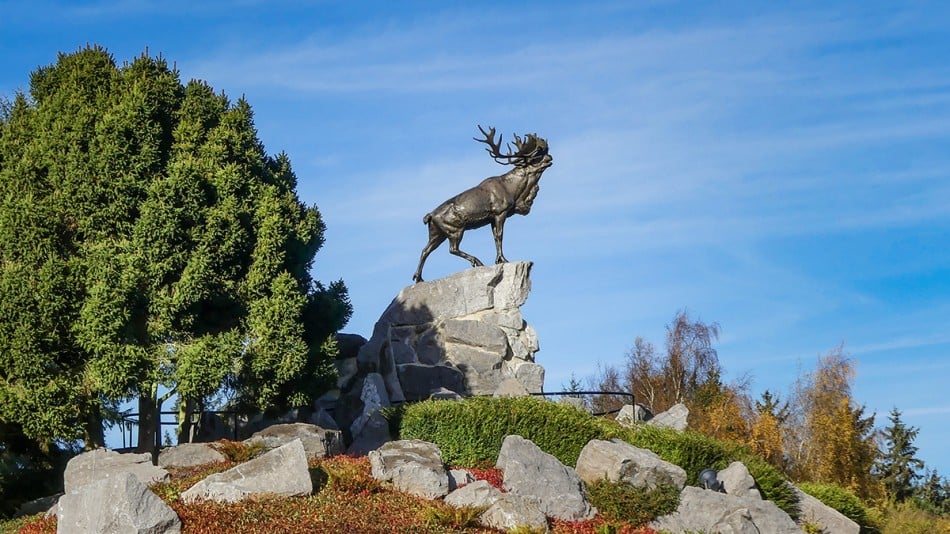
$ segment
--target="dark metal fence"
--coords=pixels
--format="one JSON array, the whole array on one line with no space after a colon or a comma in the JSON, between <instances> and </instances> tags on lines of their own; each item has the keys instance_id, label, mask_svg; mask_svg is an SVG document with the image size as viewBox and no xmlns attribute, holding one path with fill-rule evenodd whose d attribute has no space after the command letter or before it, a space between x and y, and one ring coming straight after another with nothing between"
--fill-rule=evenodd
<instances>
[{"instance_id":1,"label":"dark metal fence","mask_svg":"<svg viewBox=\"0 0 950 534\"><path fill-rule=\"evenodd\" d=\"M635 396L630 392L607 391L562 391L560 392L541 392L531 393L532 396L581 397L598 395L615 396L629 398L629 404L635 404ZM138 427L138 413L125 414L119 424L122 431L123 449L130 449L134 447L133 438L133 428ZM156 434L156 449L161 448L162 432L160 428L170 426L178 427L177 417L180 414L176 411L160 411L159 415L158 428ZM229 417L231 421L231 429L233 440L238 441L238 412L231 410L206 410L191 415L199 418L205 415L216 415ZM597 417L615 414L619 412L620 408L603 412L591 413ZM162 416L174 416L174 421L163 421Z\"/></svg>"}]
</instances>

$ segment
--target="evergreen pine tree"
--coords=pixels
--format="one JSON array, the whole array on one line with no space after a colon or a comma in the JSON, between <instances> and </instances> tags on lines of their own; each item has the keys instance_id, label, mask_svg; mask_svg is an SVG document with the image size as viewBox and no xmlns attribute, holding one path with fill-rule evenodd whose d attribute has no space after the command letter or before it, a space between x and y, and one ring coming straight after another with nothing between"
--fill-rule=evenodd
<instances>
[{"instance_id":1,"label":"evergreen pine tree","mask_svg":"<svg viewBox=\"0 0 950 534\"><path fill-rule=\"evenodd\" d=\"M347 322L351 308L342 281L324 286L309 276L315 254L323 244L324 226L317 207L304 205L296 195L296 180L287 155L268 156L257 136L250 105L242 99L235 103L202 82L182 83L164 59L143 55L119 67L103 48L86 47L32 73L29 96L20 94L5 108L0 129L0 423L38 441L83 439L87 447L102 445L102 423L122 400L139 398L141 448L148 450L157 438L157 414L168 397L177 394L183 419L227 383L237 391L242 405L260 411L307 405L333 383L334 334Z\"/></svg>"},{"instance_id":2,"label":"evergreen pine tree","mask_svg":"<svg viewBox=\"0 0 950 534\"><path fill-rule=\"evenodd\" d=\"M882 482L889 496L899 502L904 501L914 493L915 481L921 477L918 471L924 468L923 462L915 457L918 448L912 444L919 431L917 428L908 426L901 420L901 412L895 407L889 414L890 425L884 428L881 434L884 447L880 452L880 456L875 463L875 472Z\"/></svg>"}]
</instances>

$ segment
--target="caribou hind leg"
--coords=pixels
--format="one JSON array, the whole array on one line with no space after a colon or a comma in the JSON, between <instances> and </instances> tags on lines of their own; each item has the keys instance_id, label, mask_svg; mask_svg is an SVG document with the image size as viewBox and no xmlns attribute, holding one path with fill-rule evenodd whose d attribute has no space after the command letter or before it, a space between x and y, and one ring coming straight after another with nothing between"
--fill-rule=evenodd
<instances>
[{"instance_id":1,"label":"caribou hind leg","mask_svg":"<svg viewBox=\"0 0 950 534\"><path fill-rule=\"evenodd\" d=\"M446 239L446 235L433 224L429 221L429 240L422 252L417 270L413 277L413 280L418 283L423 281L422 274L423 267L426 260L430 253L439 247Z\"/></svg>"}]
</instances>

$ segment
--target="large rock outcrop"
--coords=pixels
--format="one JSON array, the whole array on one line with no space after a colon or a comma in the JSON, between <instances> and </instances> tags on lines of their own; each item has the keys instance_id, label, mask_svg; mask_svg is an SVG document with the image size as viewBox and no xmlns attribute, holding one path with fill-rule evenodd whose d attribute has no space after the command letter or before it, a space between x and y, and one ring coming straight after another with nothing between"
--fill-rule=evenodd
<instances>
[{"instance_id":1,"label":"large rock outcrop","mask_svg":"<svg viewBox=\"0 0 950 534\"><path fill-rule=\"evenodd\" d=\"M672 485L681 490L685 485L687 476L685 471L680 467L665 461L652 451L638 448L619 439L607 440L592 440L585 445L577 459L576 473L588 484L604 479L652 489L660 485Z\"/></svg>"},{"instance_id":2,"label":"large rock outcrop","mask_svg":"<svg viewBox=\"0 0 950 534\"><path fill-rule=\"evenodd\" d=\"M437 445L419 440L401 440L388 442L376 450L369 452L369 458L373 477L382 481L390 482L399 490L414 495L430 499L441 498L449 493L449 475L442 461L441 452Z\"/></svg>"},{"instance_id":3,"label":"large rock outcrop","mask_svg":"<svg viewBox=\"0 0 950 534\"><path fill-rule=\"evenodd\" d=\"M209 463L225 461L226 457L211 445L207 443L183 443L176 446L162 449L159 454L158 459L158 465L163 468L172 467L190 467Z\"/></svg>"},{"instance_id":4,"label":"large rock outcrop","mask_svg":"<svg viewBox=\"0 0 950 534\"><path fill-rule=\"evenodd\" d=\"M832 508L826 505L816 498L793 486L799 501L799 522L820 526L823 532L838 534L859 534L861 528L856 522Z\"/></svg>"},{"instance_id":5,"label":"large rock outcrop","mask_svg":"<svg viewBox=\"0 0 950 534\"><path fill-rule=\"evenodd\" d=\"M513 494L538 500L541 511L549 517L571 521L581 521L592 518L596 512L590 505L585 496L586 490L585 485L574 469L563 465L557 458L544 452L532 442L518 435L508 435L504 440L496 464L503 472L503 485L506 490Z\"/></svg>"},{"instance_id":6,"label":"large rock outcrop","mask_svg":"<svg viewBox=\"0 0 950 534\"><path fill-rule=\"evenodd\" d=\"M181 523L175 511L150 490L131 472L121 472L69 490L57 503L57 532L65 534L105 533L114 534L178 534L181 530Z\"/></svg>"},{"instance_id":7,"label":"large rock outcrop","mask_svg":"<svg viewBox=\"0 0 950 534\"><path fill-rule=\"evenodd\" d=\"M679 431L685 430L688 425L688 421L689 409L683 404L679 403L674 405L664 412L657 414L646 422L647 424L662 427L672 428Z\"/></svg>"},{"instance_id":8,"label":"large rock outcrop","mask_svg":"<svg viewBox=\"0 0 950 534\"><path fill-rule=\"evenodd\" d=\"M141 482L146 485L156 482L165 481L170 477L165 469L153 465L151 455L147 453L137 454L131 453L123 454L104 448L100 448L77 455L69 461L64 473L64 490L67 494L73 489L108 478L129 473L133 474Z\"/></svg>"},{"instance_id":9,"label":"large rock outcrop","mask_svg":"<svg viewBox=\"0 0 950 534\"><path fill-rule=\"evenodd\" d=\"M541 392L545 370L533 360L539 347L536 333L525 321L519 309L529 295L531 262L514 262L468 269L442 279L410 285L401 291L376 322L372 337L361 347L355 360L337 362L337 367L347 374L340 382L343 390L334 415L350 441L356 441L374 412L394 402L424 400L436 393L443 397L448 391L463 395L492 395L509 378L505 391L510 391L511 381L516 381L528 392Z\"/></svg>"},{"instance_id":10,"label":"large rock outcrop","mask_svg":"<svg viewBox=\"0 0 950 534\"><path fill-rule=\"evenodd\" d=\"M187 502L204 499L219 502L236 502L255 495L301 496L311 494L313 487L309 473L306 453L303 445L298 438L289 443L224 472L211 475L194 485L181 495L182 501Z\"/></svg>"},{"instance_id":11,"label":"large rock outcrop","mask_svg":"<svg viewBox=\"0 0 950 534\"><path fill-rule=\"evenodd\" d=\"M343 453L344 449L342 439L342 433L338 430L328 430L315 425L304 423L290 423L273 425L261 431L257 432L244 442L248 444L263 443L265 450L272 450L284 445L296 439L300 440L308 458L318 458Z\"/></svg>"},{"instance_id":12,"label":"large rock outcrop","mask_svg":"<svg viewBox=\"0 0 950 534\"><path fill-rule=\"evenodd\" d=\"M681 492L679 506L674 513L658 518L650 524L651 528L661 531L680 532L716 532L724 534L768 533L773 534L801 534L802 531L787 514L770 501L758 499L737 497L713 491L687 486Z\"/></svg>"}]
</instances>

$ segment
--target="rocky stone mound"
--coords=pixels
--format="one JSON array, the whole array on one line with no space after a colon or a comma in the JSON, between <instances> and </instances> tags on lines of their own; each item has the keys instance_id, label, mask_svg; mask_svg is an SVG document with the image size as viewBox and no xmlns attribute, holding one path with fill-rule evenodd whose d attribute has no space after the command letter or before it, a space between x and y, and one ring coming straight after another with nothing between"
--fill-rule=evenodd
<instances>
[{"instance_id":1,"label":"rocky stone mound","mask_svg":"<svg viewBox=\"0 0 950 534\"><path fill-rule=\"evenodd\" d=\"M533 360L539 346L536 334L523 318L520 309L529 295L531 262L514 262L469 269L435 281L418 283L404 288L383 313L375 325L372 337L360 348L356 357L337 361L342 393L336 405L335 418L350 441L357 442L375 411L394 402L423 400L435 395L444 397L456 394L463 396L541 392L545 370ZM378 438L360 447L366 451L369 445L378 446Z\"/></svg>"}]
</instances>

